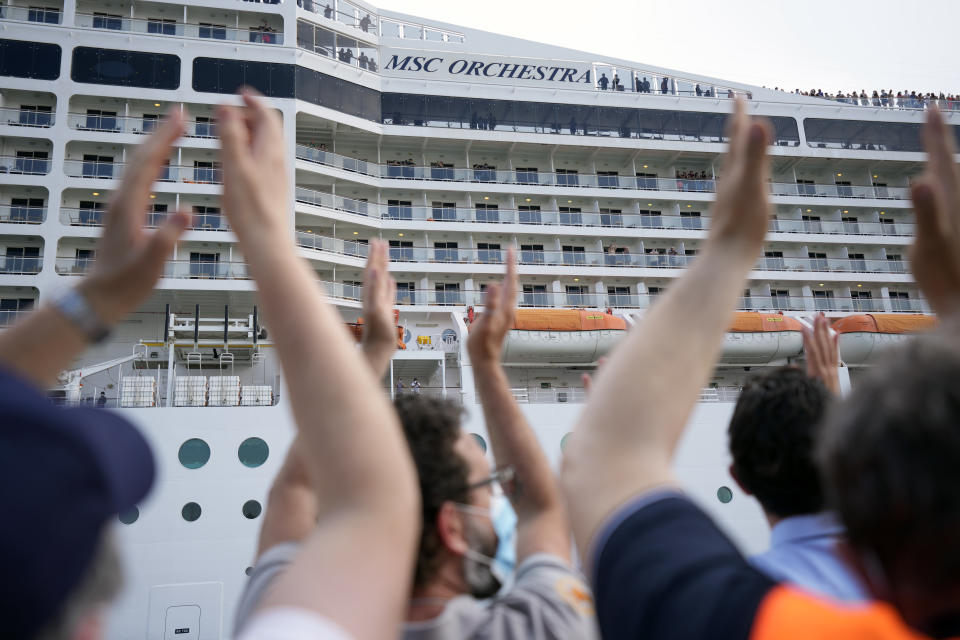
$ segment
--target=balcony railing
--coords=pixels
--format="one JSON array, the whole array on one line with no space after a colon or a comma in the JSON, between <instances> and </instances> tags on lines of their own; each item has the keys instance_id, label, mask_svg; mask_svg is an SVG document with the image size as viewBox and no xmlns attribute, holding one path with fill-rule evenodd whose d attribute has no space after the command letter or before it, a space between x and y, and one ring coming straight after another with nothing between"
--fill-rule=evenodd
<instances>
[{"instance_id":1,"label":"balcony railing","mask_svg":"<svg viewBox=\"0 0 960 640\"><path fill-rule=\"evenodd\" d=\"M261 27L238 28L214 25L205 25L148 19L78 13L76 17L76 25L79 27L112 30L152 35L165 35L189 38L221 40L235 42L283 45L283 32L266 30Z\"/></svg>"},{"instance_id":2,"label":"balcony railing","mask_svg":"<svg viewBox=\"0 0 960 640\"><path fill-rule=\"evenodd\" d=\"M0 174L42 175L49 174L51 167L51 160L47 158L38 158L14 156L0 156Z\"/></svg>"},{"instance_id":3,"label":"balcony railing","mask_svg":"<svg viewBox=\"0 0 960 640\"><path fill-rule=\"evenodd\" d=\"M351 199L297 186L295 193L297 202L367 217L389 220L497 224L519 224L559 226L652 229L668 229L689 231L704 230L710 228L710 218L701 216L666 215L658 213L568 212L532 210L486 209L381 204ZM914 225L903 223L858 222L781 220L772 220L768 228L770 232L897 236L913 236Z\"/></svg>"},{"instance_id":4,"label":"balcony railing","mask_svg":"<svg viewBox=\"0 0 960 640\"><path fill-rule=\"evenodd\" d=\"M483 168L428 167L409 165L382 165L329 152L303 145L296 145L296 157L301 160L385 179L505 184L677 192L715 193L716 181L712 179L659 178L622 175L607 175L558 173L524 170L487 169ZM909 189L900 187L848 186L823 184L807 185L788 183L770 183L770 193L776 196L891 199L897 200L909 199Z\"/></svg>"},{"instance_id":5,"label":"balcony railing","mask_svg":"<svg viewBox=\"0 0 960 640\"><path fill-rule=\"evenodd\" d=\"M13 126L36 127L45 128L53 126L55 122L55 114L51 111L40 111L33 109L26 109L6 107L0 107L0 123Z\"/></svg>"},{"instance_id":6,"label":"balcony railing","mask_svg":"<svg viewBox=\"0 0 960 640\"><path fill-rule=\"evenodd\" d=\"M70 207L62 207L60 211L60 219L62 223L72 226L102 227L105 221L106 211L102 209L89 209ZM192 230L221 231L231 231L226 218L223 214L204 214L194 213L190 222L186 228ZM162 224L170 213L164 212L151 212L147 214L146 227L155 228Z\"/></svg>"},{"instance_id":7,"label":"balcony railing","mask_svg":"<svg viewBox=\"0 0 960 640\"><path fill-rule=\"evenodd\" d=\"M149 134L156 130L163 119L159 118L138 116L100 115L77 113L70 113L67 117L69 127L77 130L116 133ZM206 138L217 138L216 123L209 121L190 120L185 123L185 137Z\"/></svg>"},{"instance_id":8,"label":"balcony railing","mask_svg":"<svg viewBox=\"0 0 960 640\"><path fill-rule=\"evenodd\" d=\"M48 24L60 24L62 19L62 13L59 9L43 7L29 7L2 6L0 9L0 19Z\"/></svg>"},{"instance_id":9,"label":"balcony railing","mask_svg":"<svg viewBox=\"0 0 960 640\"><path fill-rule=\"evenodd\" d=\"M19 275L32 275L40 273L42 269L43 256L11 256L0 256L0 274Z\"/></svg>"},{"instance_id":10,"label":"balcony railing","mask_svg":"<svg viewBox=\"0 0 960 640\"><path fill-rule=\"evenodd\" d=\"M31 308L21 310L0 310L0 327L7 327L13 325L21 318L32 312Z\"/></svg>"},{"instance_id":11,"label":"balcony railing","mask_svg":"<svg viewBox=\"0 0 960 640\"><path fill-rule=\"evenodd\" d=\"M164 182L175 182L191 184L222 184L222 169L214 167L203 167L170 165L165 167L157 181ZM64 163L65 172L68 177L106 179L121 179L126 163L118 162L103 162L67 159Z\"/></svg>"},{"instance_id":12,"label":"balcony railing","mask_svg":"<svg viewBox=\"0 0 960 640\"><path fill-rule=\"evenodd\" d=\"M0 205L0 223L29 224L40 224L46 220L46 208L14 205Z\"/></svg>"}]
</instances>

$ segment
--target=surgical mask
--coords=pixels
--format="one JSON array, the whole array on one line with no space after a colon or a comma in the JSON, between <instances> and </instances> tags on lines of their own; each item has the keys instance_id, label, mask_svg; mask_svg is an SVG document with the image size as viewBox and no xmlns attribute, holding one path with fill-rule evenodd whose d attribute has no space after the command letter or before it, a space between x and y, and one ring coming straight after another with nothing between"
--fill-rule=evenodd
<instances>
[{"instance_id":1,"label":"surgical mask","mask_svg":"<svg viewBox=\"0 0 960 640\"><path fill-rule=\"evenodd\" d=\"M465 554L465 576L473 596L480 598L486 598L494 596L502 585L510 581L516 565L516 534L517 516L505 495L496 492L491 498L489 511L472 505L458 504L458 509L469 514L490 518L496 537L496 547L482 540L475 527L467 525L467 541L469 546Z\"/></svg>"}]
</instances>

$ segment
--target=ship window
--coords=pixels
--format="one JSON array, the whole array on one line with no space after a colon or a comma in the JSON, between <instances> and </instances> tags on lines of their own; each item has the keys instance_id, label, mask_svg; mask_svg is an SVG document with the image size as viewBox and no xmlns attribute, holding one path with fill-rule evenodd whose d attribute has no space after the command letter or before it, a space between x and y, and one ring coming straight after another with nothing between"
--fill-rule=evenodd
<instances>
[{"instance_id":1,"label":"ship window","mask_svg":"<svg viewBox=\"0 0 960 640\"><path fill-rule=\"evenodd\" d=\"M266 442L260 438L256 437L251 437L244 440L240 445L238 449L238 457L240 461L244 466L252 468L261 466L267 459L269 455L269 448Z\"/></svg>"},{"instance_id":2,"label":"ship window","mask_svg":"<svg viewBox=\"0 0 960 640\"><path fill-rule=\"evenodd\" d=\"M128 525L132 524L138 520L139 516L139 512L138 507L134 506L122 511L118 514L118 518L122 524Z\"/></svg>"},{"instance_id":3,"label":"ship window","mask_svg":"<svg viewBox=\"0 0 960 640\"><path fill-rule=\"evenodd\" d=\"M471 433L471 435L475 440L485 454L487 451L487 444L484 438L480 435L475 433Z\"/></svg>"},{"instance_id":4,"label":"ship window","mask_svg":"<svg viewBox=\"0 0 960 640\"><path fill-rule=\"evenodd\" d=\"M733 497L733 493L730 488L725 486L720 486L717 491L717 498L721 503L726 504L732 501Z\"/></svg>"},{"instance_id":5,"label":"ship window","mask_svg":"<svg viewBox=\"0 0 960 640\"><path fill-rule=\"evenodd\" d=\"M76 47L73 54L71 77L75 82L161 89L178 89L180 84L180 59L175 55L86 47Z\"/></svg>"},{"instance_id":6,"label":"ship window","mask_svg":"<svg viewBox=\"0 0 960 640\"><path fill-rule=\"evenodd\" d=\"M199 504L193 502L189 502L182 507L181 514L183 519L189 522L196 521L201 516L202 510Z\"/></svg>"},{"instance_id":7,"label":"ship window","mask_svg":"<svg viewBox=\"0 0 960 640\"><path fill-rule=\"evenodd\" d=\"M257 500L249 500L242 505L242 512L245 518L250 519L255 519L262 513L262 506Z\"/></svg>"},{"instance_id":8,"label":"ship window","mask_svg":"<svg viewBox=\"0 0 960 640\"><path fill-rule=\"evenodd\" d=\"M921 139L921 125L912 123L904 123L806 118L804 124L808 145L817 148L836 148L858 150L901 151L923 151ZM956 140L960 143L960 128L951 126Z\"/></svg>"},{"instance_id":9,"label":"ship window","mask_svg":"<svg viewBox=\"0 0 960 640\"><path fill-rule=\"evenodd\" d=\"M178 456L179 460L183 466L189 469L197 469L205 465L209 460L211 453L209 445L204 441L197 438L186 440L179 449Z\"/></svg>"},{"instance_id":10,"label":"ship window","mask_svg":"<svg viewBox=\"0 0 960 640\"><path fill-rule=\"evenodd\" d=\"M60 77L61 47L55 44L41 43L7 39L0 39L0 76L4 76L48 80L54 80Z\"/></svg>"}]
</instances>

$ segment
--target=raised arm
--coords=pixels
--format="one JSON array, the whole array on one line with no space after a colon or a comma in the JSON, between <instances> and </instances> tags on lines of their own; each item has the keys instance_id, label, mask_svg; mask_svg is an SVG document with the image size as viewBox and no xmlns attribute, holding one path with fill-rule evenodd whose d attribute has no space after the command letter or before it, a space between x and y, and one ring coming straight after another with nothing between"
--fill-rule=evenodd
<instances>
[{"instance_id":1,"label":"raised arm","mask_svg":"<svg viewBox=\"0 0 960 640\"><path fill-rule=\"evenodd\" d=\"M281 362L302 446L303 459L309 466L318 499L318 523L291 564L261 603L261 610L288 607L312 611L333 622L358 639L379 639L395 635L409 590L418 535L419 510L416 477L397 418L368 366L362 361L339 315L324 300L315 276L297 255L288 222L287 172L280 118L257 97L244 93L245 109L222 106L217 113L223 144L224 209L239 240L251 272L258 285L258 294Z\"/></svg>"},{"instance_id":2,"label":"raised arm","mask_svg":"<svg viewBox=\"0 0 960 640\"><path fill-rule=\"evenodd\" d=\"M291 444L284 462L272 484L258 542L257 557L276 545L286 542L300 542L307 538L316 526L319 515L318 497L306 463L300 438L296 438ZM364 358L376 376L383 377L396 347L396 338L392 312L397 284L387 271L387 244L375 239L370 245L370 253L364 275L363 304L364 329L362 350Z\"/></svg>"},{"instance_id":3,"label":"raised arm","mask_svg":"<svg viewBox=\"0 0 960 640\"><path fill-rule=\"evenodd\" d=\"M513 467L514 481L505 490L517 514L517 563L534 553L549 553L570 561L569 525L559 486L539 443L511 392L509 382L500 362L504 340L514 323L517 286L515 254L512 248L507 251L506 275L503 284L491 284L487 287L484 310L470 328L467 346L495 460L499 467Z\"/></svg>"},{"instance_id":4,"label":"raised arm","mask_svg":"<svg viewBox=\"0 0 960 640\"><path fill-rule=\"evenodd\" d=\"M955 331L954 323L960 318L960 178L955 160L955 147L952 128L947 126L937 107L930 107L923 133L924 146L928 154L928 165L923 175L912 184L912 193L917 225L915 242L911 252L912 271L921 289L936 313Z\"/></svg>"},{"instance_id":5,"label":"raised arm","mask_svg":"<svg viewBox=\"0 0 960 640\"><path fill-rule=\"evenodd\" d=\"M97 258L93 272L76 286L80 301L88 307L83 314L101 329L108 329L147 298L163 270L164 263L189 221L189 215L183 212L174 213L153 233L145 231L150 188L157 178L174 142L182 133L183 115L177 108L170 111L157 131L140 146L129 164L127 173L110 203L103 232L97 247ZM92 337L86 329L68 317L54 305L45 305L0 334L0 363L43 389L49 387L87 346Z\"/></svg>"},{"instance_id":6,"label":"raised arm","mask_svg":"<svg viewBox=\"0 0 960 640\"><path fill-rule=\"evenodd\" d=\"M393 309L396 298L396 282L388 271L388 253L387 244L381 240L371 240L368 261L363 280L363 314L364 322L362 348L365 358L378 379L382 379L389 368L390 361L397 347L397 337L393 314Z\"/></svg>"},{"instance_id":7,"label":"raised arm","mask_svg":"<svg viewBox=\"0 0 960 640\"><path fill-rule=\"evenodd\" d=\"M803 341L807 367L807 373L809 377L820 380L824 385L834 396L839 397L841 392L838 368L840 364L839 347L839 334L831 329L825 315L821 312L815 319L812 328L803 328Z\"/></svg>"},{"instance_id":8,"label":"raised arm","mask_svg":"<svg viewBox=\"0 0 960 640\"><path fill-rule=\"evenodd\" d=\"M598 527L614 510L632 497L658 486L672 483L671 459L690 413L714 365L744 281L761 248L769 216L766 149L770 136L768 127L747 117L741 100L737 101L729 130L730 144L713 211L710 237L702 254L646 315L599 372L565 455L563 485L577 544L585 561Z\"/></svg>"}]
</instances>

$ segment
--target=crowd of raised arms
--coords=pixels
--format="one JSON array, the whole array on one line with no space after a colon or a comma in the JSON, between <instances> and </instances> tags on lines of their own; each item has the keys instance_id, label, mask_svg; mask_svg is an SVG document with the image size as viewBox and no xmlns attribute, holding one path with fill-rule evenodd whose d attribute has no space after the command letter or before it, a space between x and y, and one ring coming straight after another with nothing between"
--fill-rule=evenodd
<instances>
[{"instance_id":1,"label":"crowd of raised arms","mask_svg":"<svg viewBox=\"0 0 960 640\"><path fill-rule=\"evenodd\" d=\"M805 335L806 367L776 369L747 383L728 428L732 476L762 506L772 526L771 550L747 560L673 479L671 461L692 410L717 361L724 333L768 229L769 125L751 119L737 99L707 246L681 279L650 309L589 382L590 392L556 475L510 391L500 360L505 337L513 325L517 290L515 256L509 252L503 283L488 286L484 310L471 326L467 345L496 465L463 429L458 405L417 394L401 395L392 405L380 382L395 349L394 288L384 243L373 241L363 283L364 342L359 350L293 246L286 189L288 170L279 116L251 92L217 112L224 179L223 207L249 264L286 379L298 433L271 488L252 573L235 616L234 637L242 640L552 638L783 640L817 638L909 639L960 637L960 193L952 142L938 109L930 109L923 136L929 167L911 186L917 226L912 274L940 317L940 328L895 352L847 397L840 398L838 344L822 316ZM176 109L140 148L110 206L94 273L0 336L0 468L3 637L31 640L103 638L106 611L120 589L120 561L110 522L149 493L156 471L148 442L118 412L52 406L42 392L71 361L148 297L189 218L180 211L153 232L144 230L151 186L182 131L184 116Z\"/></svg>"}]
</instances>

